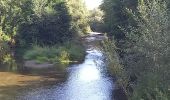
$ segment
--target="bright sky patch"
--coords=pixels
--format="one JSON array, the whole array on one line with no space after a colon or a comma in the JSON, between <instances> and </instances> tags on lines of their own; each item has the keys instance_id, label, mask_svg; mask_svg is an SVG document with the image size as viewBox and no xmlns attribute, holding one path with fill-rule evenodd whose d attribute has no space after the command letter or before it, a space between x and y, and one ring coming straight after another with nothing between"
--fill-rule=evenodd
<instances>
[{"instance_id":1,"label":"bright sky patch","mask_svg":"<svg viewBox=\"0 0 170 100\"><path fill-rule=\"evenodd\" d=\"M89 10L91 10L95 8L96 8L101 4L102 0L85 0L86 5Z\"/></svg>"}]
</instances>

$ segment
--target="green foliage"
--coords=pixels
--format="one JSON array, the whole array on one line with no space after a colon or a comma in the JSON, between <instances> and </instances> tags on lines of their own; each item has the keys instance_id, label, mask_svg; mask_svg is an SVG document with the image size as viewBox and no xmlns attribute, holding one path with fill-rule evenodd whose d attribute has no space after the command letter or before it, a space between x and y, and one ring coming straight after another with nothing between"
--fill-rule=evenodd
<instances>
[{"instance_id":1,"label":"green foliage","mask_svg":"<svg viewBox=\"0 0 170 100\"><path fill-rule=\"evenodd\" d=\"M66 47L66 50L69 54L70 60L73 61L82 61L84 59L85 53L85 49L84 45L83 47L81 43L77 42L67 42L69 43L65 43Z\"/></svg>"},{"instance_id":2,"label":"green foliage","mask_svg":"<svg viewBox=\"0 0 170 100\"><path fill-rule=\"evenodd\" d=\"M15 45L16 37L18 28L21 23L27 20L29 20L30 16L27 15L30 14L31 16L31 12L29 8L30 8L31 4L30 0L1 0L0 3L0 56L0 60L2 63L4 59L5 60L9 53L11 48L13 48Z\"/></svg>"},{"instance_id":3,"label":"green foliage","mask_svg":"<svg viewBox=\"0 0 170 100\"><path fill-rule=\"evenodd\" d=\"M8 44L7 44L4 42L0 41L0 63L3 62L4 62L4 60L6 57L9 51L9 47Z\"/></svg>"},{"instance_id":4,"label":"green foliage","mask_svg":"<svg viewBox=\"0 0 170 100\"><path fill-rule=\"evenodd\" d=\"M103 23L104 25L103 16L104 15L103 12L99 9L94 9L90 11L90 14L88 18L89 18L89 23L92 31L97 32L103 32Z\"/></svg>"},{"instance_id":5,"label":"green foliage","mask_svg":"<svg viewBox=\"0 0 170 100\"><path fill-rule=\"evenodd\" d=\"M73 43L67 43L60 45L53 46L51 47L44 46L42 47L37 45L33 46L33 48L27 51L26 52L24 55L24 59L29 60L35 60L40 63L41 62L59 63L65 63L81 61L84 59L85 52L82 46L79 45L81 44L75 43L71 42Z\"/></svg>"},{"instance_id":6,"label":"green foliage","mask_svg":"<svg viewBox=\"0 0 170 100\"><path fill-rule=\"evenodd\" d=\"M26 14L30 14L31 16L32 12L31 14L31 9L28 7L31 7L31 2L27 0L17 0L13 1L13 0L12 1L6 0L1 0L0 5L1 10L0 19L1 19L0 22L0 26L2 29L3 33L7 35L12 39L15 37L17 30L18 27L23 21L28 20L26 19L30 17Z\"/></svg>"},{"instance_id":7,"label":"green foliage","mask_svg":"<svg viewBox=\"0 0 170 100\"><path fill-rule=\"evenodd\" d=\"M142 57L136 57L141 60L139 61L138 61L134 64L133 62L133 67L134 73L137 77L138 79L138 83L134 91L138 96L133 98L135 99L134 100L139 98L145 100L149 99L160 100L166 100L170 99L170 95L168 93L169 83L170 85L169 77L168 73L170 73L168 70L169 70L168 66L170 65L169 62L169 52L170 43L169 38L170 40L169 27L169 19L167 7L165 2L163 2L160 0L153 0L146 2L142 0L139 2L139 6L138 9L140 14L140 18L136 18L136 19L138 23L138 30L137 28L134 32L133 28L131 32L128 36L133 41L135 41L134 46L134 48L131 48L132 52L136 51L135 55L142 55ZM139 67L142 67L138 74L136 71ZM138 37L138 40L134 40L135 37ZM140 32L140 35L135 33ZM144 64L139 64L142 62ZM142 88L144 86L147 88ZM144 92L139 92L141 91L146 91ZM140 91L137 89L140 88Z\"/></svg>"},{"instance_id":8,"label":"green foliage","mask_svg":"<svg viewBox=\"0 0 170 100\"><path fill-rule=\"evenodd\" d=\"M35 14L32 19L31 23L23 23L20 27L19 31L20 35L19 36L21 43L25 42L25 44L33 44L35 43L41 45L53 45L57 43L61 43L65 41L66 40L70 40L72 37L72 35L70 31L69 32L70 23L71 19L69 14L68 13L67 8L65 2L59 2L59 1L51 4L52 0L51 2L45 2L42 0L37 0L39 1L34 1L34 12ZM42 8L36 8L40 6L37 5L41 5Z\"/></svg>"},{"instance_id":9,"label":"green foliage","mask_svg":"<svg viewBox=\"0 0 170 100\"><path fill-rule=\"evenodd\" d=\"M89 13L86 7L85 6L85 2L84 4L83 0L66 0L67 2L68 9L69 13L71 16L71 25L70 29L73 30L71 31L77 33L74 35L79 36L86 34L90 31L90 27L88 23L88 17Z\"/></svg>"},{"instance_id":10,"label":"green foliage","mask_svg":"<svg viewBox=\"0 0 170 100\"><path fill-rule=\"evenodd\" d=\"M116 48L109 45L109 49L105 49L108 51L111 51L112 56L111 54L112 60L108 62L113 66L114 71L112 72L117 71L117 70L123 74L117 75L119 83L120 84L126 82L129 84L123 85L120 86L126 86L122 88L125 89L126 95L127 95L129 100L168 100L170 99L170 95L169 88L170 80L169 76L170 72L169 66L170 44L169 19L169 12L166 4L167 3L162 0L139 0L137 9L134 13L133 10L127 10L129 15L135 20L130 22L133 24L129 24L128 26L123 27L122 31L126 34L125 37L124 41L120 41L120 40L116 43L120 49L116 49L118 52L117 52L121 58L118 58L121 60L117 60L115 61L122 65L122 69L120 69L120 65L116 64L116 68L114 65L115 59L115 52L112 51ZM135 21L136 25L137 26L133 26L134 21ZM127 77L121 77L125 75ZM115 23L110 23L113 24ZM114 43L116 42L111 42Z\"/></svg>"},{"instance_id":11,"label":"green foliage","mask_svg":"<svg viewBox=\"0 0 170 100\"><path fill-rule=\"evenodd\" d=\"M126 27L130 24L134 26L135 26L135 23L131 23L133 20L128 14L126 10L127 8L129 9L131 8L134 12L135 10L137 5L137 1L139 0L103 0L103 2L101 6L100 7L102 11L103 9L104 14L103 18L105 23L105 27L102 29L106 32L111 36L114 36L116 40L117 39L119 40L124 38L125 37L125 33L119 28L121 27Z\"/></svg>"},{"instance_id":12,"label":"green foliage","mask_svg":"<svg viewBox=\"0 0 170 100\"><path fill-rule=\"evenodd\" d=\"M87 11L82 1L80 0L79 1L73 0L72 1L68 0L12 0L0 0L0 61L4 60L10 50L10 49L14 49L20 47L29 47L32 45L36 44L40 46L41 47L33 47L33 50L28 51L26 54L26 58L33 59L37 59L40 61L46 61L48 57L51 58L55 58L53 55L58 54L57 57L59 57L59 53L61 53L60 49L56 49L54 45L58 44L62 44L66 45L65 41L66 42L68 42L76 38L77 39L79 35L78 34L87 32L89 27L87 21ZM83 57L84 57L84 52L83 48L80 48L83 46L76 46L74 44L72 48L71 45L69 48L63 47L69 55L69 59L78 60ZM58 58L50 60L50 61L55 62L56 59L59 60ZM80 51L81 54L75 52L76 50ZM63 57L64 60L67 57ZM81 9L77 9L77 7L79 8ZM52 49L53 51L52 53L51 51ZM50 54L49 51L51 52Z\"/></svg>"},{"instance_id":13,"label":"green foliage","mask_svg":"<svg viewBox=\"0 0 170 100\"><path fill-rule=\"evenodd\" d=\"M36 0L32 1L32 9L33 13L31 18L30 21L28 21L24 23L21 24L19 28L19 33L18 37L19 39L19 43L23 45L28 44L28 45L36 43L36 44L43 45L54 45L57 43L62 43L70 40L80 35L81 34L87 33L88 30L89 32L89 28L87 18L87 11L85 8L85 6L81 0L79 1L71 0L67 1L63 0L51 0L53 1L45 0Z\"/></svg>"},{"instance_id":14,"label":"green foliage","mask_svg":"<svg viewBox=\"0 0 170 100\"><path fill-rule=\"evenodd\" d=\"M8 36L3 33L2 29L0 29L0 63L3 62L3 63L6 62L5 60L7 57L8 52L10 51L9 48L10 48L8 44L7 44L9 40L10 40Z\"/></svg>"},{"instance_id":15,"label":"green foliage","mask_svg":"<svg viewBox=\"0 0 170 100\"><path fill-rule=\"evenodd\" d=\"M1 0L0 3L0 28L3 33L3 35L7 35L11 44L13 43L14 44L17 37L17 42L26 43L35 43L35 41L40 44L54 44L58 42L62 42L67 39L71 39L73 35L71 34L77 34L73 32L75 32L81 30L81 32L85 32L86 28L84 27L88 27L87 20L87 11L82 1L77 1L79 2L72 0L73 1L59 0L17 0L13 1L5 0ZM76 9L78 8L76 7L80 8L82 9ZM75 5L77 6L72 6ZM75 29L74 31L72 30Z\"/></svg>"},{"instance_id":16,"label":"green foliage","mask_svg":"<svg viewBox=\"0 0 170 100\"><path fill-rule=\"evenodd\" d=\"M59 58L59 61L62 63L68 63L70 61L69 58L69 53L66 51L61 51Z\"/></svg>"},{"instance_id":17,"label":"green foliage","mask_svg":"<svg viewBox=\"0 0 170 100\"><path fill-rule=\"evenodd\" d=\"M109 70L111 73L113 75L118 78L117 81L117 86L122 88L125 93L127 94L127 90L126 88L128 85L128 78L129 80L128 75L126 72L126 70L125 70L123 65L121 65L121 62L117 53L117 49L119 49L115 46L115 42L116 41L107 39L102 43L103 45L103 50L104 52L107 57L107 59L106 59L108 63L109 69Z\"/></svg>"}]
</instances>

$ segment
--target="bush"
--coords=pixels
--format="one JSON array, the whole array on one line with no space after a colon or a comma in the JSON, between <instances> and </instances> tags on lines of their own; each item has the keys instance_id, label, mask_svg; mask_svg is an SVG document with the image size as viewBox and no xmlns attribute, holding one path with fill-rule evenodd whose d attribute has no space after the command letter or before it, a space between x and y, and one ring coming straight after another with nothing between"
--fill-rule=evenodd
<instances>
[{"instance_id":1,"label":"bush","mask_svg":"<svg viewBox=\"0 0 170 100\"><path fill-rule=\"evenodd\" d=\"M128 72L130 76L134 76L137 77L137 81L136 79L137 84L133 84L134 95L129 99L136 100L140 99L147 100L166 100L170 99L170 95L168 90L170 82L170 81L167 80L170 80L169 76L170 72L168 66L170 65L169 60L170 51L169 46L170 48L170 43L169 38L170 40L169 25L169 21L168 10L166 4L166 3L161 0L153 0L146 2L142 0L139 3L138 9L139 13L139 17L138 18L135 14L134 19L135 17L137 24L138 22L138 28L130 28L131 32L126 35L130 39L130 43L134 44L131 46L130 50L131 51L126 53L130 54L126 57L129 58L131 54L131 56L133 60L129 63L128 64ZM126 63L130 60L126 59Z\"/></svg>"},{"instance_id":2,"label":"bush","mask_svg":"<svg viewBox=\"0 0 170 100\"><path fill-rule=\"evenodd\" d=\"M137 23L137 27L129 26L131 27L125 27L123 31L127 32L126 33L126 37L123 43L124 45L121 44L121 54L123 51L123 55L121 59L122 60L115 60L115 52L114 52L116 48L111 46L105 50L112 52L109 52L113 55L108 55L109 58L112 58L112 60L109 60L109 64L111 64L111 66L118 79L119 84L123 87L123 88L127 95L129 100L169 100L170 98L169 86L170 82L170 76L169 78L170 72L169 68L170 64L170 44L169 19L168 10L166 4L166 3L161 0L147 0L147 2L144 1L146 0L139 0L138 9L138 14L132 14ZM126 83L127 81L127 84L123 85L121 85L122 84ZM117 71L120 73L115 73L115 71ZM114 65L115 63L112 62L118 62ZM120 69L120 66L124 66L122 67ZM126 77L123 76L126 75ZM120 40L119 43L120 45Z\"/></svg>"},{"instance_id":3,"label":"bush","mask_svg":"<svg viewBox=\"0 0 170 100\"><path fill-rule=\"evenodd\" d=\"M65 2L61 1L62 2L55 2L54 4L48 3L44 1L45 7L43 8L44 12L37 15L36 12L34 12L35 14L32 15L30 21L22 23L19 27L18 32L18 40L20 44L25 45L35 44L35 43L39 45L54 45L57 43L62 43L66 41L64 40L71 40L72 38L72 34L70 31L71 16L69 15L68 10L66 6ZM50 9L54 12L51 12L51 13L45 10L47 8Z\"/></svg>"},{"instance_id":4,"label":"bush","mask_svg":"<svg viewBox=\"0 0 170 100\"><path fill-rule=\"evenodd\" d=\"M40 63L42 62L59 63L64 63L75 62L82 61L82 59L84 59L85 54L84 47L77 43L69 42L67 43L65 43L61 45L51 46L53 47L42 46L44 47L36 45L35 45L29 50L25 52L24 57L25 60L35 60Z\"/></svg>"},{"instance_id":5,"label":"bush","mask_svg":"<svg viewBox=\"0 0 170 100\"><path fill-rule=\"evenodd\" d=\"M70 60L73 61L82 61L84 59L85 53L85 49L80 43L72 42L73 43L68 43L64 44L66 45L66 50L70 55Z\"/></svg>"}]
</instances>

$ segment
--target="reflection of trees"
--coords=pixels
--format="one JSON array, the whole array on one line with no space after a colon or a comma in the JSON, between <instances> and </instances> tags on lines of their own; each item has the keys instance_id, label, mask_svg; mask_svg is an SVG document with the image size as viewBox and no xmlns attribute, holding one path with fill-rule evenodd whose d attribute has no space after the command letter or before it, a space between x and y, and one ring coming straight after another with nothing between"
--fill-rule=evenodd
<instances>
[{"instance_id":1,"label":"reflection of trees","mask_svg":"<svg viewBox=\"0 0 170 100\"><path fill-rule=\"evenodd\" d=\"M10 51L12 52L8 51L10 52L5 52L7 53L3 56L3 60L0 64L1 67L0 68L1 69L6 71L10 71L14 72L18 71L18 67L19 68L15 57L14 54L14 52Z\"/></svg>"}]
</instances>

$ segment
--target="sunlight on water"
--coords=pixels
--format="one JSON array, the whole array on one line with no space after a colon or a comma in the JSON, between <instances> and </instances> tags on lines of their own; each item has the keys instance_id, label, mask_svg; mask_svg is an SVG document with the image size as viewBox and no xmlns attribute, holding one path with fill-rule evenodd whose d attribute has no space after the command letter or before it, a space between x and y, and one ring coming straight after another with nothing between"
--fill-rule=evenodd
<instances>
[{"instance_id":1,"label":"sunlight on water","mask_svg":"<svg viewBox=\"0 0 170 100\"><path fill-rule=\"evenodd\" d=\"M61 76L57 73L58 69L58 68L39 69L38 70L30 69L22 69L22 70L25 74L25 70L28 74L29 75L20 75L20 73L17 74L9 72L10 73L4 72L3 75L1 71L0 75L0 100L113 100L112 98L114 86L114 83L112 79L108 74L105 62L103 53L101 51L100 45L98 45L101 40L102 40L101 36L93 36L93 35L88 37L85 39L87 50L86 48L86 53L87 53L84 61L80 64L71 65L71 66L66 69L67 73L66 77ZM5 87L3 89L2 87L5 83ZM16 99L12 98L16 96ZM96 38L91 38L91 37L95 37Z\"/></svg>"},{"instance_id":2,"label":"sunlight on water","mask_svg":"<svg viewBox=\"0 0 170 100\"><path fill-rule=\"evenodd\" d=\"M100 79L100 73L98 69L94 67L88 66L86 66L80 70L79 77L81 81L89 82L92 81Z\"/></svg>"},{"instance_id":3,"label":"sunlight on water","mask_svg":"<svg viewBox=\"0 0 170 100\"><path fill-rule=\"evenodd\" d=\"M78 74L78 76L80 80L81 81L85 82L89 82L97 80L99 80L101 76L100 74L101 74L99 66L98 68L98 63L100 66L101 59L98 59L102 57L101 51L100 53L98 50L92 49L92 50L87 51L88 55L86 55L86 59L84 63L82 65L81 63L81 68Z\"/></svg>"}]
</instances>

